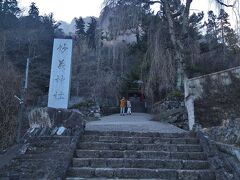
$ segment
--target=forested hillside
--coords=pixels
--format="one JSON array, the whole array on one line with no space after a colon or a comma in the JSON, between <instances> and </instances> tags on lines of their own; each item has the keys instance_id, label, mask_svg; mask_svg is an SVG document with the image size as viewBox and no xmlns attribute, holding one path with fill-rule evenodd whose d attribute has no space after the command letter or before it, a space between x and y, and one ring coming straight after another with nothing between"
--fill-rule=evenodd
<instances>
[{"instance_id":1,"label":"forested hillside","mask_svg":"<svg viewBox=\"0 0 240 180\"><path fill-rule=\"evenodd\" d=\"M35 105L38 101L39 97L48 93L48 89L53 41L54 37L63 37L63 33L58 28L59 24L57 24L53 17L53 14L43 16L39 16L39 10L34 3L31 4L27 16L22 16L21 10L18 6L18 2L15 0L0 0L0 62L1 66L0 94L1 98L0 103L0 122L1 130L0 134L1 140L5 140L6 143L15 139L16 127L16 119L19 106L19 101L14 96L22 97L21 96L23 89L26 63L28 58L30 58L29 85L26 94L25 108Z\"/></svg>"},{"instance_id":2,"label":"forested hillside","mask_svg":"<svg viewBox=\"0 0 240 180\"><path fill-rule=\"evenodd\" d=\"M90 51L96 60L97 70L98 74L92 80L96 81L95 86L99 89L94 89L94 93L101 93L103 90L103 94L93 94L96 97L112 96L104 98L111 99L118 96L127 88L126 82L140 79L144 80L145 86L145 93L152 102L156 102L162 99L168 93L177 89L181 89L184 82L178 82L177 77L177 72L179 75L179 70L176 66L176 59L179 55L184 61L182 62L185 75L189 78L233 67L239 65L239 45L238 36L231 26L229 16L224 9L209 11L207 15L202 12L198 13L191 13L189 18L187 26L183 33L182 21L184 17L181 17L182 10L185 6L179 1L171 1L170 13L178 12L172 20L174 29L170 30L168 26L168 19L163 6L156 16L152 11L150 7L150 3L146 3L138 1L106 1L106 5L101 14L96 31L94 45ZM79 41L79 45L83 46L83 40L87 43L89 49L89 43L83 32L83 36L78 36ZM179 45L182 52L175 52ZM176 39L177 43L173 45L172 39ZM202 20L206 17L207 21ZM81 57L82 61L85 58ZM82 69L81 73L85 72Z\"/></svg>"},{"instance_id":3,"label":"forested hillside","mask_svg":"<svg viewBox=\"0 0 240 180\"><path fill-rule=\"evenodd\" d=\"M164 0L160 1L144 0L105 0L101 14L99 18L92 17L89 23L84 22L82 17L75 18L76 33L71 36L64 34L55 20L53 14L40 16L38 7L35 3L31 4L27 15L23 15L22 11L18 6L17 0L0 0L0 100L0 142L7 142L2 147L15 140L17 115L19 107L19 102L13 95L21 96L23 90L25 70L27 58L30 58L29 83L25 96L25 112L33 107L46 105L46 98L48 91L53 40L55 38L70 38L74 40L71 97L82 97L94 101L102 106L114 106L118 103L119 97L125 95L131 83L139 80L143 81L143 91L149 103L153 104L160 101L170 94L183 96L183 83L185 78L190 78L240 65L240 52L239 35L232 25L226 8L234 5L216 0L217 8L211 10L207 13L190 11L192 0L183 1L179 0ZM156 3L161 5L159 11L154 13L150 6Z\"/></svg>"}]
</instances>

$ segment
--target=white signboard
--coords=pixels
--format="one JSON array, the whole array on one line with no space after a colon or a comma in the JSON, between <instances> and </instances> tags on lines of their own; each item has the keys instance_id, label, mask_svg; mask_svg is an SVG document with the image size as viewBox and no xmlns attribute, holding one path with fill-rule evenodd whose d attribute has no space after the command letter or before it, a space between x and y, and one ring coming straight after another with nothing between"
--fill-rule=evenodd
<instances>
[{"instance_id":1,"label":"white signboard","mask_svg":"<svg viewBox=\"0 0 240 180\"><path fill-rule=\"evenodd\" d=\"M51 73L49 90L48 103L48 107L57 108L62 108L67 109L68 107L69 97L70 93L71 71L71 67L72 45L72 40L66 39L54 39L53 51L52 62Z\"/></svg>"}]
</instances>

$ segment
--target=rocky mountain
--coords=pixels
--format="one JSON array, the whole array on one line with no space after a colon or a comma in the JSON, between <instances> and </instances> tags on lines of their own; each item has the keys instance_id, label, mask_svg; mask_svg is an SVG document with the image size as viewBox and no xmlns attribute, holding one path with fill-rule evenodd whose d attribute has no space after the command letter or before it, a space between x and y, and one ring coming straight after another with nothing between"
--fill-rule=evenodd
<instances>
[{"instance_id":1,"label":"rocky mountain","mask_svg":"<svg viewBox=\"0 0 240 180\"><path fill-rule=\"evenodd\" d=\"M136 38L136 33L131 29L124 31L123 33L118 35L118 36L113 39L109 40L110 39L106 40L106 38L103 43L107 46L115 46L121 44L121 43L128 44L136 43L137 39ZM104 36L108 37L109 35L109 27L111 19L114 17L114 9L106 7L102 12L99 18L98 23L99 29L101 29L103 33Z\"/></svg>"},{"instance_id":2,"label":"rocky mountain","mask_svg":"<svg viewBox=\"0 0 240 180\"><path fill-rule=\"evenodd\" d=\"M70 34L74 34L75 32L75 21L74 19L70 22L72 23L68 23L64 21L59 21L60 24L61 22L60 28L63 29L63 32L68 35ZM91 17L87 17L82 19L85 21L85 27L87 30L88 23L92 22L91 21Z\"/></svg>"}]
</instances>

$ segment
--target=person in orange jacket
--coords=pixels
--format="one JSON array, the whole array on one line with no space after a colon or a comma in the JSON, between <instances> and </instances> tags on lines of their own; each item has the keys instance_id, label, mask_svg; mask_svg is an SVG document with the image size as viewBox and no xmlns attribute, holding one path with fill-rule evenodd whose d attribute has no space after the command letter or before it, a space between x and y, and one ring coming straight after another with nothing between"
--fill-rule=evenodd
<instances>
[{"instance_id":1,"label":"person in orange jacket","mask_svg":"<svg viewBox=\"0 0 240 180\"><path fill-rule=\"evenodd\" d=\"M120 100L120 115L123 116L125 115L125 113L126 101L124 97Z\"/></svg>"}]
</instances>

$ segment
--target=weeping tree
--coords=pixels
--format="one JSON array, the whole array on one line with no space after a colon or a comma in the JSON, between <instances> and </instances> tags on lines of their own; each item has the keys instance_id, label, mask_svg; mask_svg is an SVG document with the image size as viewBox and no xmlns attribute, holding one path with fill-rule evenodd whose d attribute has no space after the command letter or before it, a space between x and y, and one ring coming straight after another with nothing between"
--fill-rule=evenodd
<instances>
[{"instance_id":1,"label":"weeping tree","mask_svg":"<svg viewBox=\"0 0 240 180\"><path fill-rule=\"evenodd\" d=\"M141 26L141 16L137 18L132 18L136 14L134 10L138 7L141 9L145 8L157 3L161 6L160 13L165 18L167 22L168 32L171 43L171 54L172 52L176 68L176 88L180 90L183 89L183 84L185 76L185 72L184 51L183 41L187 36L188 19L189 15L190 7L193 0L187 0L185 5L179 0L173 0L169 1L167 0L155 1L149 0L133 1L129 2L125 0L108 0L104 3L109 6L124 6L121 4L125 4L127 6L132 5L133 10L129 8L125 8L120 12L125 13L125 17L123 14L122 16L128 19L126 25L131 24L138 28ZM177 30L175 26L175 21L179 21L180 19L182 23L178 23ZM121 25L126 23L121 23L121 18L118 22ZM128 23L132 21L133 19L133 23ZM139 9L137 12L141 12Z\"/></svg>"},{"instance_id":2,"label":"weeping tree","mask_svg":"<svg viewBox=\"0 0 240 180\"><path fill-rule=\"evenodd\" d=\"M138 20L141 16L139 12L143 10L139 7L139 4L136 4L136 0L132 1L128 0L129 4L130 3L135 5L133 6L128 6L127 4L123 3L118 4L118 8L113 4L108 4L103 10L99 19L97 23L94 21L87 31L88 37L89 48L93 49L95 53L97 61L96 65L95 82L93 88L93 95L97 101L103 105L114 105L118 104L119 97L123 94L126 83L127 76L133 66L132 65L135 59L127 56L129 49L128 43L123 40L119 40L118 38L126 33L134 33L139 30L136 22L140 22ZM134 9L136 13L131 17L131 21L128 21L124 14L124 10L130 11ZM108 25L106 25L106 20ZM138 7L134 6L137 5Z\"/></svg>"},{"instance_id":3,"label":"weeping tree","mask_svg":"<svg viewBox=\"0 0 240 180\"><path fill-rule=\"evenodd\" d=\"M142 25L142 17L143 13L142 12L150 7L150 5L159 4L160 8L157 16L167 22L166 24L167 30L167 34L169 37L170 46L168 44L167 51L160 45L163 38L156 38L151 42L155 45L151 47L149 54L152 54L152 62L159 64L160 71L164 72L164 69L160 68L162 67L166 68L167 65L165 66L160 65L162 62L164 56L168 56L169 59L173 58L171 65L175 67L175 71L170 71L176 74L172 74L175 78L174 84L176 89L183 91L184 78L187 78L186 73L186 50L187 46L186 45L189 38L189 34L191 29L189 22L190 18L190 8L193 0L188 0L184 1L178 0L135 0L131 1L127 0L105 0L105 6L107 6L116 9L115 11L119 11L118 16L114 19L114 15L112 21L116 22L114 26L114 33L118 34L128 29L138 29L138 33ZM234 8L240 3L236 0L231 3L230 1L218 0L209 0L209 3L214 2L220 7L227 7ZM171 83L173 78L169 79L169 83ZM154 32L157 33L162 32L158 30ZM160 55L158 51L166 51L160 53ZM151 65L155 68L157 66ZM160 48L157 51L156 48Z\"/></svg>"},{"instance_id":4,"label":"weeping tree","mask_svg":"<svg viewBox=\"0 0 240 180\"><path fill-rule=\"evenodd\" d=\"M141 33L139 28L141 27L141 23L145 16L151 13L150 10L150 5L144 5L138 0L120 0L116 1L108 0L106 1L105 2L105 6L106 8L110 8L113 13L112 14L110 20L109 27L110 38L114 39L120 35L127 33L125 32L130 32L136 34L137 38L138 41Z\"/></svg>"}]
</instances>

